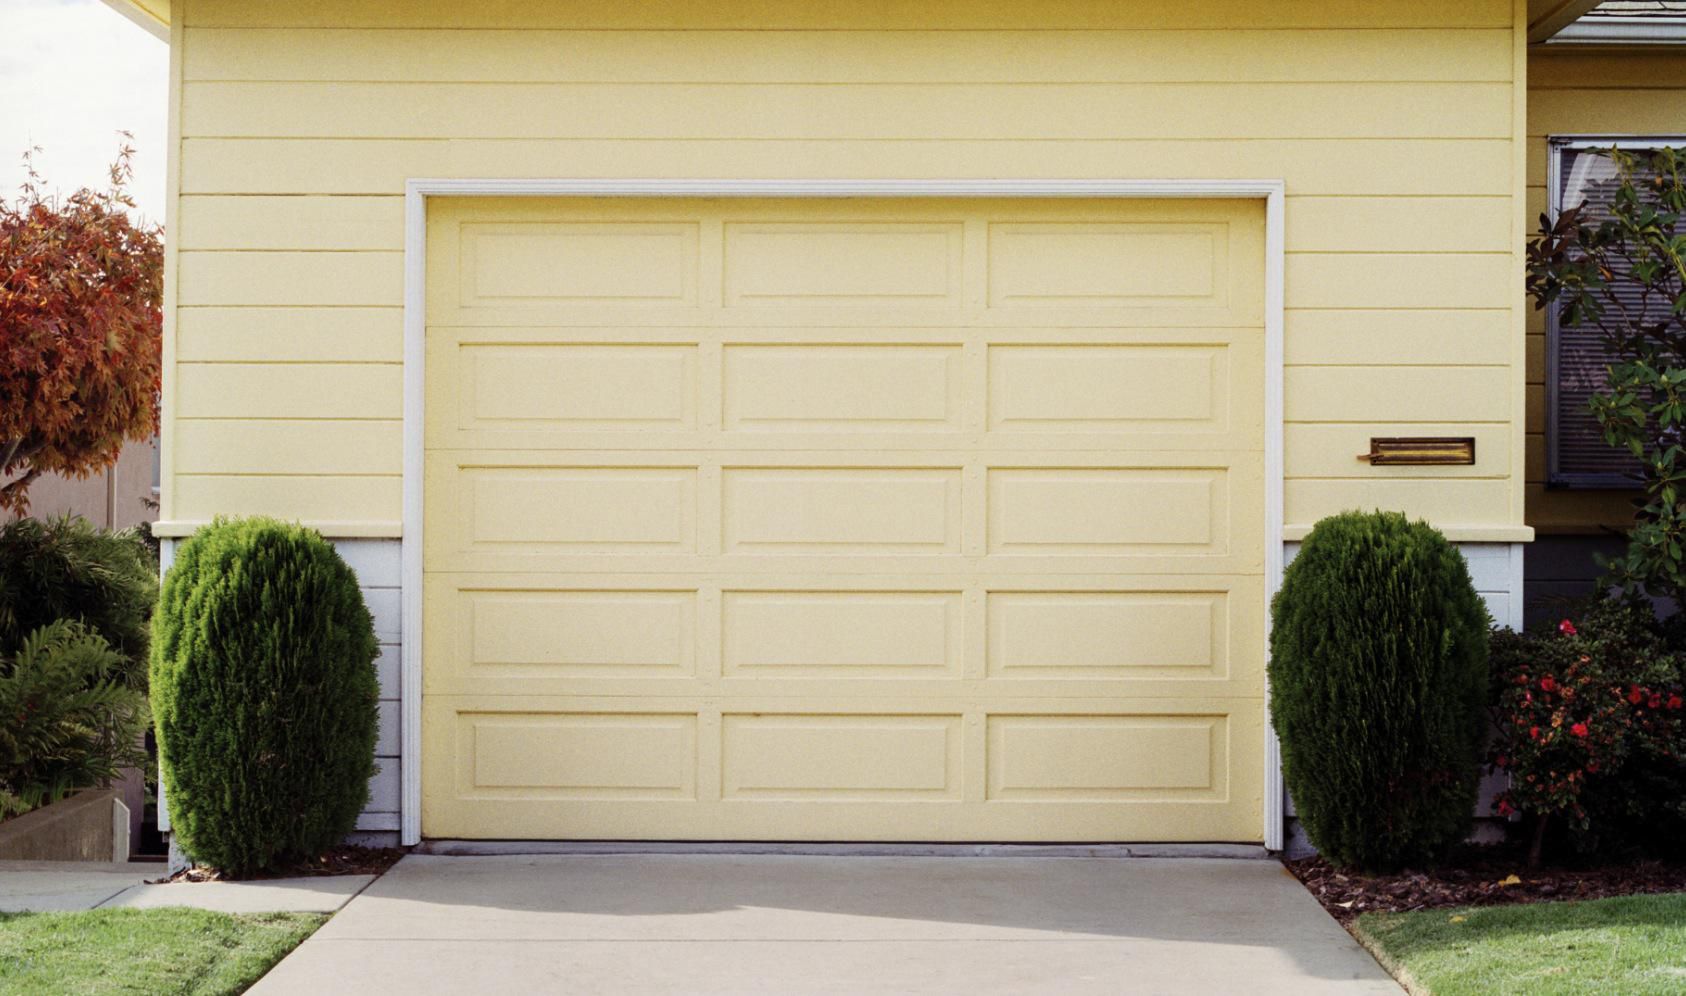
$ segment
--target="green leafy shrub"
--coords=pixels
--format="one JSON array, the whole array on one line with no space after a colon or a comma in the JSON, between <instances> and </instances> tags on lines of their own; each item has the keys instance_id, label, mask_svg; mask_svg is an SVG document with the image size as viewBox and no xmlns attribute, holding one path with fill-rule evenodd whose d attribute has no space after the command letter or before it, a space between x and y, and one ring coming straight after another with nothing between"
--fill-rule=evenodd
<instances>
[{"instance_id":1,"label":"green leafy shrub","mask_svg":"<svg viewBox=\"0 0 1686 996\"><path fill-rule=\"evenodd\" d=\"M1281 741L1285 779L1306 834L1327 858L1341 866L1380 871L1435 860L1468 833L1476 801L1485 722L1488 616L1459 552L1434 529L1396 513L1348 512L1318 522L1289 568L1274 603L1270 664L1272 722Z\"/></svg>"},{"instance_id":2,"label":"green leafy shrub","mask_svg":"<svg viewBox=\"0 0 1686 996\"><path fill-rule=\"evenodd\" d=\"M152 700L173 829L192 858L233 875L249 874L280 862L310 858L337 842L353 829L372 775L378 689L373 663L377 650L371 619L353 573L330 544L312 530L267 519L218 520L181 545L165 582L153 629Z\"/></svg>"},{"instance_id":3,"label":"green leafy shrub","mask_svg":"<svg viewBox=\"0 0 1686 996\"><path fill-rule=\"evenodd\" d=\"M1508 775L1508 786L1494 801L1499 816L1519 814L1529 822L1531 864L1538 865L1549 840L1564 842L1581 855L1623 856L1636 852L1678 856L1686 847L1686 658L1669 650L1650 605L1631 599L1587 601L1555 625L1524 635L1496 630L1492 648L1492 721L1497 734L1490 757L1494 767Z\"/></svg>"},{"instance_id":4,"label":"green leafy shrub","mask_svg":"<svg viewBox=\"0 0 1686 996\"><path fill-rule=\"evenodd\" d=\"M147 760L139 742L148 722L145 695L123 680L127 661L97 633L77 621L59 620L42 627L22 640L16 652L0 657L0 778L0 819L12 817L115 778L123 767L142 765Z\"/></svg>"},{"instance_id":5,"label":"green leafy shrub","mask_svg":"<svg viewBox=\"0 0 1686 996\"><path fill-rule=\"evenodd\" d=\"M0 655L16 653L28 637L61 618L80 621L100 636L122 660L113 675L133 688L145 689L150 615L157 596L156 566L137 532L104 532L78 516L46 520L22 519L0 526Z\"/></svg>"},{"instance_id":6,"label":"green leafy shrub","mask_svg":"<svg viewBox=\"0 0 1686 996\"><path fill-rule=\"evenodd\" d=\"M1637 486L1643 488L1623 555L1604 561L1608 582L1686 603L1686 449L1681 446L1681 425L1686 422L1686 151L1665 147L1645 154L1612 148L1601 154L1609 159L1618 181L1607 203L1586 202L1563 209L1555 219L1541 215L1540 229L1527 245L1526 287L1539 309L1554 308L1563 328L1594 332L1607 357L1603 381L1589 397L1588 408L1601 428L1606 444L1629 452L1639 464Z\"/></svg>"}]
</instances>

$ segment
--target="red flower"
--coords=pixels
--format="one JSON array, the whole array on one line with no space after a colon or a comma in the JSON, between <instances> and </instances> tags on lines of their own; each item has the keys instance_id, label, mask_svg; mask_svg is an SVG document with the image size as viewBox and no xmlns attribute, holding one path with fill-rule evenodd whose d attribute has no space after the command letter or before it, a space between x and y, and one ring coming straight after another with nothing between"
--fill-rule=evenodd
<instances>
[{"instance_id":1,"label":"red flower","mask_svg":"<svg viewBox=\"0 0 1686 996\"><path fill-rule=\"evenodd\" d=\"M1577 635L1577 629L1569 619L1565 618L1559 624L1558 629L1561 634L1567 636L1572 636Z\"/></svg>"},{"instance_id":2,"label":"red flower","mask_svg":"<svg viewBox=\"0 0 1686 996\"><path fill-rule=\"evenodd\" d=\"M1663 701L1662 697L1659 695L1652 695L1648 702L1648 706L1652 709L1657 709L1661 708Z\"/></svg>"},{"instance_id":3,"label":"red flower","mask_svg":"<svg viewBox=\"0 0 1686 996\"><path fill-rule=\"evenodd\" d=\"M1596 773L1599 769L1599 764L1595 761L1590 761L1585 765L1587 773Z\"/></svg>"},{"instance_id":4,"label":"red flower","mask_svg":"<svg viewBox=\"0 0 1686 996\"><path fill-rule=\"evenodd\" d=\"M1636 705L1640 703L1645 697L1643 692L1636 686L1632 686L1627 698L1630 703Z\"/></svg>"},{"instance_id":5,"label":"red flower","mask_svg":"<svg viewBox=\"0 0 1686 996\"><path fill-rule=\"evenodd\" d=\"M1538 726L1531 726L1529 732L1530 738L1535 740L1539 739L1540 730Z\"/></svg>"},{"instance_id":6,"label":"red flower","mask_svg":"<svg viewBox=\"0 0 1686 996\"><path fill-rule=\"evenodd\" d=\"M1555 690L1557 686L1557 682L1553 676L1547 675L1540 680L1540 688L1544 691L1549 693Z\"/></svg>"},{"instance_id":7,"label":"red flower","mask_svg":"<svg viewBox=\"0 0 1686 996\"><path fill-rule=\"evenodd\" d=\"M1670 696L1667 702L1667 707L1672 710L1677 710L1682 708L1686 703L1679 694L1675 694Z\"/></svg>"},{"instance_id":8,"label":"red flower","mask_svg":"<svg viewBox=\"0 0 1686 996\"><path fill-rule=\"evenodd\" d=\"M1576 723L1571 726L1571 733L1578 737L1585 738L1589 732L1588 727L1586 723Z\"/></svg>"},{"instance_id":9,"label":"red flower","mask_svg":"<svg viewBox=\"0 0 1686 996\"><path fill-rule=\"evenodd\" d=\"M1514 806L1507 800L1500 800L1497 804L1497 813L1502 817L1507 817L1515 811Z\"/></svg>"}]
</instances>

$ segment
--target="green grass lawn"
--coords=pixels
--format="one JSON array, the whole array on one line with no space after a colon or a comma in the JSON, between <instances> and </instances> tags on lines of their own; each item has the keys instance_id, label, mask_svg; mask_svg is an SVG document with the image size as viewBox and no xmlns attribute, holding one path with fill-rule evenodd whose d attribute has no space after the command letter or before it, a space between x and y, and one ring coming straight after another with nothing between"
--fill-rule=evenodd
<instances>
[{"instance_id":1,"label":"green grass lawn","mask_svg":"<svg viewBox=\"0 0 1686 996\"><path fill-rule=\"evenodd\" d=\"M1413 993L1452 996L1467 994L1680 994L1686 991L1686 893L1575 902L1557 902L1498 907L1430 910L1402 914L1374 913L1363 915L1356 924L1359 935Z\"/></svg>"},{"instance_id":2,"label":"green grass lawn","mask_svg":"<svg viewBox=\"0 0 1686 996\"><path fill-rule=\"evenodd\" d=\"M230 994L242 992L328 919L322 914L265 914L240 916L181 908L117 909L62 913L0 914L0 994Z\"/></svg>"}]
</instances>

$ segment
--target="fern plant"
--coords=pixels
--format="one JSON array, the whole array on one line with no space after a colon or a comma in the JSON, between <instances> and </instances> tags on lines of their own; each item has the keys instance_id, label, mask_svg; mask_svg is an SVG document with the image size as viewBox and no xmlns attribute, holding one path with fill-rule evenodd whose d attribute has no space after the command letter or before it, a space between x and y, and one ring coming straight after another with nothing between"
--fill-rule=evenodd
<instances>
[{"instance_id":1,"label":"fern plant","mask_svg":"<svg viewBox=\"0 0 1686 996\"><path fill-rule=\"evenodd\" d=\"M149 719L145 694L131 687L125 677L126 658L87 625L71 620L57 620L25 636L15 654L0 658L0 779L0 820L55 802L73 792L115 779L121 768L141 765L148 759L140 744Z\"/></svg>"},{"instance_id":2,"label":"fern plant","mask_svg":"<svg viewBox=\"0 0 1686 996\"><path fill-rule=\"evenodd\" d=\"M65 517L48 520L22 519L0 526L0 657L16 652L25 638L58 619L80 620L122 658L114 673L132 687L145 690L151 612L157 596L156 566L137 531L105 532L80 517Z\"/></svg>"}]
</instances>

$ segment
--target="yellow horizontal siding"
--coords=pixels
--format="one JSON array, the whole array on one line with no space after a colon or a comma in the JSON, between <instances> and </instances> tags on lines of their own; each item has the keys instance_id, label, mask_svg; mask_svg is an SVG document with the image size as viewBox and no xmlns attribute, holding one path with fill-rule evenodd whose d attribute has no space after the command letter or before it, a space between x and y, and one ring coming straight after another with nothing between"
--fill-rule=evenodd
<instances>
[{"instance_id":1,"label":"yellow horizontal siding","mask_svg":"<svg viewBox=\"0 0 1686 996\"><path fill-rule=\"evenodd\" d=\"M1421 471L1417 483L1477 483L1481 501L1446 503L1424 488L1394 492L1402 507L1458 527L1512 525L1520 511L1505 505L1511 372L1512 40L1509 0L1369 3L1364 0L1122 4L1109 0L782 3L761 0L653 6L528 0L472 5L436 0L300 0L283 6L192 0L183 15L175 388L170 410L185 419L169 516L187 520L234 508L260 479L307 519L398 519L398 496L363 482L345 503L322 483L363 469L389 474L400 458L392 431L401 412L403 188L410 177L907 177L1282 178L1287 186L1288 307L1290 524L1347 507L1352 486L1406 481L1353 460L1371 435L1474 434L1481 440L1478 466ZM265 441L266 458L232 445L245 426ZM358 429L341 442L325 434L337 418Z\"/></svg>"},{"instance_id":2,"label":"yellow horizontal siding","mask_svg":"<svg viewBox=\"0 0 1686 996\"><path fill-rule=\"evenodd\" d=\"M1547 209L1548 137L1558 135L1678 135L1686 131L1686 53L1659 51L1605 51L1556 51L1537 55L1530 59L1527 164L1527 218L1530 237L1538 228L1538 216ZM1526 522L1542 532L1595 533L1632 523L1630 496L1622 491L1546 488L1545 315L1529 302L1527 322L1527 409Z\"/></svg>"},{"instance_id":3,"label":"yellow horizontal siding","mask_svg":"<svg viewBox=\"0 0 1686 996\"><path fill-rule=\"evenodd\" d=\"M1513 10L1509 0L1410 0L1404 3L1369 0L1236 0L1196 3L1158 2L1121 4L1113 0L1046 0L1030 5L1018 0L911 0L866 4L848 0L790 3L785 0L703 0L681 4L606 4L592 0L504 0L494 3L464 3L459 0L410 0L404 3L333 0L297 0L284 4L251 5L247 0L196 0L184 5L183 20L188 27L487 28L523 27L598 30L637 28L770 30L905 29L1070 29L1267 28L1501 28L1510 26Z\"/></svg>"},{"instance_id":4,"label":"yellow horizontal siding","mask_svg":"<svg viewBox=\"0 0 1686 996\"><path fill-rule=\"evenodd\" d=\"M403 483L400 476L348 476L201 475L177 473L174 480L179 521L197 522L221 513L274 516L282 519L312 522L366 522L386 525L397 521Z\"/></svg>"},{"instance_id":5,"label":"yellow horizontal siding","mask_svg":"<svg viewBox=\"0 0 1686 996\"><path fill-rule=\"evenodd\" d=\"M182 307L201 305L242 306L312 305L321 306L372 306L402 304L403 286L403 254L395 252L312 253L308 252L184 252L179 256L177 302Z\"/></svg>"},{"instance_id":6,"label":"yellow horizontal siding","mask_svg":"<svg viewBox=\"0 0 1686 996\"><path fill-rule=\"evenodd\" d=\"M216 364L182 364L177 368L176 418L388 419L400 416L402 400L401 369L398 365L309 363L269 364L220 363Z\"/></svg>"},{"instance_id":7,"label":"yellow horizontal siding","mask_svg":"<svg viewBox=\"0 0 1686 996\"><path fill-rule=\"evenodd\" d=\"M1510 371L1508 367L1288 367L1285 373L1285 413L1287 422L1335 421L1442 422L1508 422L1511 410ZM1394 433L1400 435L1422 434L1413 429Z\"/></svg>"},{"instance_id":8,"label":"yellow horizontal siding","mask_svg":"<svg viewBox=\"0 0 1686 996\"><path fill-rule=\"evenodd\" d=\"M189 197L181 198L175 235L179 250L384 250L397 252L403 249L403 199L397 196L375 197L342 196L324 197Z\"/></svg>"},{"instance_id":9,"label":"yellow horizontal siding","mask_svg":"<svg viewBox=\"0 0 1686 996\"><path fill-rule=\"evenodd\" d=\"M645 177L950 177L1191 178L1280 177L1296 194L1509 196L1511 174L1509 141L1441 139L1402 140L1321 139L1235 141L1226 137L1184 140L1048 141L594 140L573 141L208 138L188 136L182 145L181 180L183 194L401 194L408 177L466 176L488 178L640 176Z\"/></svg>"},{"instance_id":10,"label":"yellow horizontal siding","mask_svg":"<svg viewBox=\"0 0 1686 996\"><path fill-rule=\"evenodd\" d=\"M400 421L201 419L180 418L176 423L176 439L182 451L177 470L184 474L391 475L401 474L402 426Z\"/></svg>"},{"instance_id":11,"label":"yellow horizontal siding","mask_svg":"<svg viewBox=\"0 0 1686 996\"><path fill-rule=\"evenodd\" d=\"M971 45L957 45L945 31L607 31L594 33L586 46L568 30L350 30L250 29L196 30L182 70L188 81L340 81L664 83L668 81L758 83L1040 83L1362 81L1509 81L1509 31L1427 29L1408 33L1371 30L1105 30L976 33ZM873 53L869 61L856 58L863 49ZM998 58L1009 47L1014 58Z\"/></svg>"},{"instance_id":12,"label":"yellow horizontal siding","mask_svg":"<svg viewBox=\"0 0 1686 996\"><path fill-rule=\"evenodd\" d=\"M1477 254L1309 254L1290 251L1286 261L1285 301L1288 308L1343 308L1510 309L1520 276L1513 274L1513 257L1507 253Z\"/></svg>"},{"instance_id":13,"label":"yellow horizontal siding","mask_svg":"<svg viewBox=\"0 0 1686 996\"><path fill-rule=\"evenodd\" d=\"M339 307L190 307L177 309L175 331L176 360L181 363L216 362L220 361L275 362L304 359L320 362L371 362L400 363L403 358L403 312L397 301L390 306L373 308Z\"/></svg>"},{"instance_id":14,"label":"yellow horizontal siding","mask_svg":"<svg viewBox=\"0 0 1686 996\"><path fill-rule=\"evenodd\" d=\"M1507 521L1511 502L1511 483L1504 479L1439 478L1431 479L1403 479L1387 474L1379 473L1367 480L1289 479L1285 485L1286 518L1291 525L1304 525L1340 510L1396 510L1440 524L1501 525Z\"/></svg>"},{"instance_id":15,"label":"yellow horizontal siding","mask_svg":"<svg viewBox=\"0 0 1686 996\"><path fill-rule=\"evenodd\" d=\"M1289 365L1324 364L1364 365L1459 364L1508 365L1511 354L1511 318L1510 311L1425 309L1415 308L1407 310L1294 310L1285 315L1285 357Z\"/></svg>"},{"instance_id":16,"label":"yellow horizontal siding","mask_svg":"<svg viewBox=\"0 0 1686 996\"><path fill-rule=\"evenodd\" d=\"M1299 251L1439 253L1509 252L1509 221L1513 203L1509 197L1322 197L1289 196L1285 214L1287 241Z\"/></svg>"},{"instance_id":17,"label":"yellow horizontal siding","mask_svg":"<svg viewBox=\"0 0 1686 996\"><path fill-rule=\"evenodd\" d=\"M622 139L980 139L1257 138L1503 138L1509 134L1508 83L1248 83L1035 85L907 84L859 85L705 84L206 83L183 85L182 125L189 134L212 137ZM1082 108L1082 113L1050 113L1051 107Z\"/></svg>"}]
</instances>

